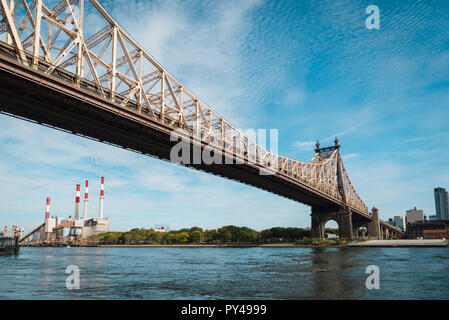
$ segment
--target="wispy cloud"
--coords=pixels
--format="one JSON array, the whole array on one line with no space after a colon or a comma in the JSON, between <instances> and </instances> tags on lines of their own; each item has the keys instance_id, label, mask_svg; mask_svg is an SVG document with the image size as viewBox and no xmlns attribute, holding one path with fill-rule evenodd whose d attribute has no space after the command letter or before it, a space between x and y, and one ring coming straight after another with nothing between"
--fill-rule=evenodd
<instances>
[{"instance_id":1,"label":"wispy cloud","mask_svg":"<svg viewBox=\"0 0 449 320\"><path fill-rule=\"evenodd\" d=\"M284 98L283 103L284 106L297 106L295 107L302 105L306 100L306 94L303 88L295 88L287 91Z\"/></svg>"},{"instance_id":2,"label":"wispy cloud","mask_svg":"<svg viewBox=\"0 0 449 320\"><path fill-rule=\"evenodd\" d=\"M405 139L405 142L415 142L427 140L439 138L449 136L449 132L445 132L447 133L442 133L429 136L425 136L417 137L413 138Z\"/></svg>"},{"instance_id":3,"label":"wispy cloud","mask_svg":"<svg viewBox=\"0 0 449 320\"><path fill-rule=\"evenodd\" d=\"M360 155L356 153L348 153L350 154L346 154L341 157L343 158L341 159L346 160L354 158L358 158Z\"/></svg>"},{"instance_id":4,"label":"wispy cloud","mask_svg":"<svg viewBox=\"0 0 449 320\"><path fill-rule=\"evenodd\" d=\"M314 149L316 142L312 141L296 141L298 142L294 142L294 147L300 150L301 151L310 151Z\"/></svg>"}]
</instances>

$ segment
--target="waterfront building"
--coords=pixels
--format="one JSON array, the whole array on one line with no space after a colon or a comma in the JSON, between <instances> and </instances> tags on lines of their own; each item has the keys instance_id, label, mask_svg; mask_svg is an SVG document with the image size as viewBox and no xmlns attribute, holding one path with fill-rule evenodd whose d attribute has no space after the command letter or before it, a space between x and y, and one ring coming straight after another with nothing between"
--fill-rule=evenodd
<instances>
[{"instance_id":1,"label":"waterfront building","mask_svg":"<svg viewBox=\"0 0 449 320\"><path fill-rule=\"evenodd\" d=\"M414 222L422 221L426 220L426 217L423 211L424 210L418 209L416 207L413 209L407 210L406 212L407 224L416 223Z\"/></svg>"},{"instance_id":2,"label":"waterfront building","mask_svg":"<svg viewBox=\"0 0 449 320\"><path fill-rule=\"evenodd\" d=\"M444 239L448 238L448 231L445 229L438 229L432 230L434 229L429 230L425 229L423 231L423 239Z\"/></svg>"},{"instance_id":3,"label":"waterfront building","mask_svg":"<svg viewBox=\"0 0 449 320\"><path fill-rule=\"evenodd\" d=\"M168 225L156 225L154 229L155 232L164 233L169 232L170 230L170 229Z\"/></svg>"},{"instance_id":4,"label":"waterfront building","mask_svg":"<svg viewBox=\"0 0 449 320\"><path fill-rule=\"evenodd\" d=\"M337 239L338 237L337 235L330 233L325 233L325 238L328 239Z\"/></svg>"},{"instance_id":5,"label":"waterfront building","mask_svg":"<svg viewBox=\"0 0 449 320\"><path fill-rule=\"evenodd\" d=\"M411 223L407 224L407 230L406 234L408 239L415 239L420 237L430 239L438 239L449 238L449 221L441 220L437 220L435 221L420 221L415 223Z\"/></svg>"},{"instance_id":6,"label":"waterfront building","mask_svg":"<svg viewBox=\"0 0 449 320\"><path fill-rule=\"evenodd\" d=\"M406 230L406 220L405 216L395 216L393 217L394 223L395 225L403 230Z\"/></svg>"},{"instance_id":7,"label":"waterfront building","mask_svg":"<svg viewBox=\"0 0 449 320\"><path fill-rule=\"evenodd\" d=\"M435 204L436 212L436 216L437 220L449 220L449 195L447 191L443 188L439 187L434 189Z\"/></svg>"}]
</instances>

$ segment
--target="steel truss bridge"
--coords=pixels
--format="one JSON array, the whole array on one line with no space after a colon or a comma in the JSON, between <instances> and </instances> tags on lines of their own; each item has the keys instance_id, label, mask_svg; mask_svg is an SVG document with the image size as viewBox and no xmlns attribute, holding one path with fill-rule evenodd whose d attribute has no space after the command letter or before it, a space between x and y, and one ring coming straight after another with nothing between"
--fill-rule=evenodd
<instances>
[{"instance_id":1,"label":"steel truss bridge","mask_svg":"<svg viewBox=\"0 0 449 320\"><path fill-rule=\"evenodd\" d=\"M337 139L334 146L322 148L317 144L316 155L308 162L299 161L268 151L232 125L181 84L133 39L106 11L96 0L63 0L59 2L38 0L0 0L0 112L162 159L170 161L170 151L177 142L170 138L175 129L180 139L220 157L224 164L187 161L183 165L251 185L307 205L312 206L312 235L322 238L326 221L332 218L338 222L341 237L352 238L356 229L365 225L372 236L385 237L402 235L401 230L378 219L377 211L370 212L351 183L342 161Z\"/></svg>"}]
</instances>

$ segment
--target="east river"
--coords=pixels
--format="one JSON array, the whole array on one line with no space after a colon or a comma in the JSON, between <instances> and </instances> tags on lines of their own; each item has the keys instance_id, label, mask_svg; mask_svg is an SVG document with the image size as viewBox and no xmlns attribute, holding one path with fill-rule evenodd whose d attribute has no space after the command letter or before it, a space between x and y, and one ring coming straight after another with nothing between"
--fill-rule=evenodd
<instances>
[{"instance_id":1,"label":"east river","mask_svg":"<svg viewBox=\"0 0 449 320\"><path fill-rule=\"evenodd\" d=\"M24 247L18 256L0 256L0 299L449 299L449 248L270 248L264 247L242 248L36 248ZM379 273L379 289L367 289L366 280L370 275L367 271L367 266L377 266ZM79 273L79 289L74 288L75 281L70 280Z\"/></svg>"}]
</instances>

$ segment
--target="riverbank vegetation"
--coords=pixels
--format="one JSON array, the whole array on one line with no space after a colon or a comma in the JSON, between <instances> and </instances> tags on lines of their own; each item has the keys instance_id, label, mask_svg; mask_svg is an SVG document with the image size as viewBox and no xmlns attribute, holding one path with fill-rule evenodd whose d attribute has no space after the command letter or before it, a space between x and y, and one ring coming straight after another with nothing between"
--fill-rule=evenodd
<instances>
[{"instance_id":1,"label":"riverbank vegetation","mask_svg":"<svg viewBox=\"0 0 449 320\"><path fill-rule=\"evenodd\" d=\"M231 225L216 229L204 230L198 227L187 229L174 230L166 232L157 232L153 229L136 228L125 232L109 232L90 237L90 240L103 244L117 245L118 244L128 245L151 244L157 245L184 244L269 244L284 243L315 244L310 240L311 232L309 228L277 227L260 231L253 230L247 227L239 227ZM326 229L326 232L335 233L334 229Z\"/></svg>"}]
</instances>

